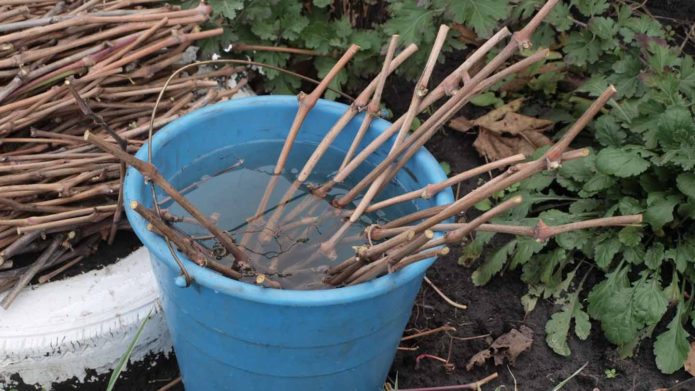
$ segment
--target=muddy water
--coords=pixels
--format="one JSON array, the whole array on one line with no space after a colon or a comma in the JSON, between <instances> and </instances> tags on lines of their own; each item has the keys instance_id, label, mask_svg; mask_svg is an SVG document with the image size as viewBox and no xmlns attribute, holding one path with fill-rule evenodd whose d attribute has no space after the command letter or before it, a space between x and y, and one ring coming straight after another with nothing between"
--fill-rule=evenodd
<instances>
[{"instance_id":1,"label":"muddy water","mask_svg":"<svg viewBox=\"0 0 695 391\"><path fill-rule=\"evenodd\" d=\"M177 183L187 198L208 215L217 219L217 225L228 231L247 253L255 270L262 273L279 282L284 289L318 289L327 288L323 282L327 268L354 255L354 246L364 244L364 228L371 224L391 219L414 210L413 204L405 204L372 214L364 215L359 222L352 225L335 248L335 254L320 249L320 245L330 239L346 219L345 211L354 209L354 204L342 210L333 207L329 201L346 192L356 181L348 181L334 188L326 199L314 197L307 186L316 185L325 181L338 167L344 155L342 151L330 148L307 182L297 189L288 203L283 205L279 204L292 185L297 174L314 149L316 145L298 143L294 145L283 174L274 178L272 174L276 159L282 147L282 140L276 142L259 142L242 145L225 150L225 154L233 154L234 162L213 175L202 177L188 183ZM221 261L230 265L232 261L202 227L189 221L189 215L178 205L166 201L163 205L173 215L186 218L186 221L176 223L177 228L198 239L200 243L212 250ZM256 212L268 184L273 178L276 184L262 219L248 221ZM392 183L382 191L379 199L387 198L403 192L399 185ZM188 170L201 171L199 165L205 166L209 163L203 159L183 169L182 174ZM371 167L364 165L351 177L359 179L368 172ZM266 223L279 213L278 224Z\"/></svg>"}]
</instances>

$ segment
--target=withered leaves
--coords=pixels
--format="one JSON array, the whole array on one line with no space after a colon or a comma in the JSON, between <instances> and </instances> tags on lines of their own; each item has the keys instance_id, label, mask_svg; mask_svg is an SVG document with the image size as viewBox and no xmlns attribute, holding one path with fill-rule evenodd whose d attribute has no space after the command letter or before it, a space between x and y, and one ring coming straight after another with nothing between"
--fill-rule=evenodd
<instances>
[{"instance_id":1,"label":"withered leaves","mask_svg":"<svg viewBox=\"0 0 695 391\"><path fill-rule=\"evenodd\" d=\"M532 154L539 147L551 144L551 140L543 134L554 126L553 121L531 117L518 113L523 103L523 98L518 98L474 120L468 120L460 116L450 121L449 126L459 131L465 132L474 127L478 127L479 133L473 145L480 154L492 161L522 153L528 155Z\"/></svg>"},{"instance_id":2,"label":"withered leaves","mask_svg":"<svg viewBox=\"0 0 695 391\"><path fill-rule=\"evenodd\" d=\"M467 370L471 370L475 366L482 366L489 358L493 358L494 362L496 366L501 365L506 361L513 365L517 357L523 352L529 349L533 342L533 330L526 326L522 325L519 329L513 329L494 340L488 349L485 349L477 353L470 359L466 365Z\"/></svg>"}]
</instances>

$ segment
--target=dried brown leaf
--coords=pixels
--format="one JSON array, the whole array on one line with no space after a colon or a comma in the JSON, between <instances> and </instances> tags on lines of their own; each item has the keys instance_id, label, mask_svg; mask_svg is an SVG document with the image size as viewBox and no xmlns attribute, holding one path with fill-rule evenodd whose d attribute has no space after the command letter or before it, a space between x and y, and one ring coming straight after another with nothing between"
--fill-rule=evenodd
<instances>
[{"instance_id":1,"label":"dried brown leaf","mask_svg":"<svg viewBox=\"0 0 695 391\"><path fill-rule=\"evenodd\" d=\"M466 369L470 371L475 366L481 366L485 364L488 359L492 357L496 366L502 365L505 361L513 365L518 356L532 346L533 340L533 330L526 326L522 325L519 329L513 329L494 340L489 348L478 352L470 359L466 365Z\"/></svg>"},{"instance_id":2,"label":"dried brown leaf","mask_svg":"<svg viewBox=\"0 0 695 391\"><path fill-rule=\"evenodd\" d=\"M531 117L513 112L508 112L503 117L496 121L488 124L485 128L497 133L509 133L514 135L530 131L538 131L542 132L550 129L554 125L553 121Z\"/></svg>"},{"instance_id":3,"label":"dried brown leaf","mask_svg":"<svg viewBox=\"0 0 695 391\"><path fill-rule=\"evenodd\" d=\"M690 350L684 364L684 368L687 372L693 376L695 376L695 341L693 341L690 346Z\"/></svg>"},{"instance_id":4,"label":"dried brown leaf","mask_svg":"<svg viewBox=\"0 0 695 391\"><path fill-rule=\"evenodd\" d=\"M519 330L513 329L497 338L492 344L491 347L494 351L494 356L495 365L500 365L504 363L505 359L509 361L510 364L514 365L516 358L523 352L529 349L533 342L533 330L526 326L522 325Z\"/></svg>"},{"instance_id":5,"label":"dried brown leaf","mask_svg":"<svg viewBox=\"0 0 695 391\"><path fill-rule=\"evenodd\" d=\"M517 112L521 107L523 103L524 99L522 98L518 98L500 107L495 109L473 121L472 121L474 125L486 128L490 128L496 122L503 118L507 113L512 112Z\"/></svg>"},{"instance_id":6,"label":"dried brown leaf","mask_svg":"<svg viewBox=\"0 0 695 391\"><path fill-rule=\"evenodd\" d=\"M466 365L466 369L469 371L475 366L483 366L487 360L492 356L490 349L486 349L477 353L470 359Z\"/></svg>"},{"instance_id":7,"label":"dried brown leaf","mask_svg":"<svg viewBox=\"0 0 695 391\"><path fill-rule=\"evenodd\" d=\"M489 160L497 160L521 153L528 155L534 152L537 148L551 144L551 140L541 133L550 129L554 126L554 122L549 120L536 118L517 113L523 102L523 98L519 98L500 107L475 120L465 122L461 120L455 124L462 129L468 130L467 126L471 124L479 127L479 133L473 145L478 152Z\"/></svg>"},{"instance_id":8,"label":"dried brown leaf","mask_svg":"<svg viewBox=\"0 0 695 391\"><path fill-rule=\"evenodd\" d=\"M448 126L460 132L465 132L469 130L473 127L475 126L471 121L466 118L462 116L453 119L449 122Z\"/></svg>"},{"instance_id":9,"label":"dried brown leaf","mask_svg":"<svg viewBox=\"0 0 695 391\"><path fill-rule=\"evenodd\" d=\"M459 33L458 38L461 42L478 46L480 45L480 39L474 31L461 24L457 23L452 23L450 27Z\"/></svg>"}]
</instances>

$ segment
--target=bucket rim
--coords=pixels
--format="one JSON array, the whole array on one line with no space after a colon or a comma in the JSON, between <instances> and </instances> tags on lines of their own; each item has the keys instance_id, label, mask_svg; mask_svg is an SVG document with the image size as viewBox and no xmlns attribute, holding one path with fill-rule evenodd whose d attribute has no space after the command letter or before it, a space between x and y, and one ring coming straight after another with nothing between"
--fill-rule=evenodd
<instances>
[{"instance_id":1,"label":"bucket rim","mask_svg":"<svg viewBox=\"0 0 695 391\"><path fill-rule=\"evenodd\" d=\"M300 306L319 306L340 304L364 300L385 294L406 284L416 278L420 278L436 258L431 258L417 262L400 270L357 285L331 289L311 290L296 290L267 288L231 279L194 263L188 257L177 251L178 255L193 279L192 285L198 284L218 292L252 301L277 305ZM256 110L265 106L278 106L297 107L297 96L281 95L267 95L247 97L220 102L194 111L171 122L155 133L152 139L153 154L181 134L193 128L198 121L219 111ZM133 230L150 253L153 262L163 262L170 268L178 272L178 266L172 258L164 239L147 229L146 221L130 208L125 208L127 217ZM423 180L427 183L438 183L448 178L436 159L423 146L411 159L414 163L425 167L428 177ZM124 183L124 205L129 205L132 200L142 202L142 192L149 192L149 185L144 182L141 175L133 168L129 166ZM312 111L325 111L337 118L350 107L342 103L320 99ZM454 201L453 192L448 188L434 196L435 205L449 204ZM382 133L392 123L376 117L370 126L370 132ZM135 155L138 159L147 160L147 143L144 143ZM184 289L196 289L192 286Z\"/></svg>"}]
</instances>

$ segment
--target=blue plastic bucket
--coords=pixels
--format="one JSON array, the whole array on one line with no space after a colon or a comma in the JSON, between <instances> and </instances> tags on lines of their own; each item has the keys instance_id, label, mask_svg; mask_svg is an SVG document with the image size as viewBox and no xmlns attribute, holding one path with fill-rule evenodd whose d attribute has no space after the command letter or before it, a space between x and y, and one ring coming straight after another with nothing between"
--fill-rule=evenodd
<instances>
[{"instance_id":1,"label":"blue plastic bucket","mask_svg":"<svg viewBox=\"0 0 695 391\"><path fill-rule=\"evenodd\" d=\"M321 291L298 291L270 289L238 282L196 265L179 253L195 282L186 289L175 283L180 271L162 239L146 229L146 222L127 207L128 218L135 232L150 252L156 277L161 290L164 309L184 383L187 391L239 390L381 390L384 383L425 272L435 259L416 263L398 272L355 286ZM153 140L153 162L166 178L173 178L193 162L214 154L221 167L225 167L224 147L257 141L284 139L297 110L297 97L279 96L262 96L222 102L197 111L172 122L157 133ZM416 154L397 178L407 191L446 179L437 161L424 149ZM297 141L318 143L337 118L347 109L346 105L320 100L303 124ZM125 182L125 205L134 199L151 208L152 201L149 187L137 171L129 168ZM332 145L346 151L363 117L358 115ZM429 200L419 200L420 208L453 202L453 194L448 190ZM365 138L365 143L372 140L390 124L376 119ZM388 151L388 145L371 156L371 164L378 163ZM136 157L147 160L147 147L142 147ZM215 172L216 167L211 167L208 173L189 173L198 176Z\"/></svg>"}]
</instances>

